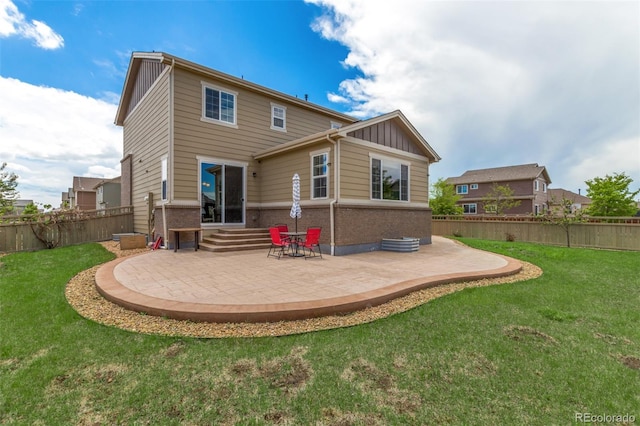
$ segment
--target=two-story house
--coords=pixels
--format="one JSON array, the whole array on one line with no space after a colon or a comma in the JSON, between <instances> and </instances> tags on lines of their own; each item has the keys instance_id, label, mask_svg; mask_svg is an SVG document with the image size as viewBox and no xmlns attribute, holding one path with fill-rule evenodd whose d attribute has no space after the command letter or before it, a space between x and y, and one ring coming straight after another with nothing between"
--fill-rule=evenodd
<instances>
[{"instance_id":1,"label":"two-story house","mask_svg":"<svg viewBox=\"0 0 640 426\"><path fill-rule=\"evenodd\" d=\"M382 238L415 237L425 244L431 242L431 211L428 204L428 184L429 166L441 158L399 110L363 121L347 115L168 54L136 52L132 55L115 121L123 130L123 158L121 162L122 204L134 206L134 231L165 237L173 227L200 227L204 234L223 228L263 228L279 223L292 223L289 213L292 195L292 176L300 175L302 217L298 222L301 229L313 225L322 227L321 243L324 251L335 255L379 249Z\"/></svg>"},{"instance_id":2,"label":"two-story house","mask_svg":"<svg viewBox=\"0 0 640 426\"><path fill-rule=\"evenodd\" d=\"M109 179L104 179L94 187L96 194L96 203L95 210L101 210L117 207L120 207L121 203L121 190L120 177Z\"/></svg>"},{"instance_id":3,"label":"two-story house","mask_svg":"<svg viewBox=\"0 0 640 426\"><path fill-rule=\"evenodd\" d=\"M68 191L62 193L62 203L61 207L67 207L72 209L85 210L92 210L96 209L96 192L95 187L104 179L88 177L74 176L73 179L73 185Z\"/></svg>"},{"instance_id":4,"label":"two-story house","mask_svg":"<svg viewBox=\"0 0 640 426\"><path fill-rule=\"evenodd\" d=\"M459 177L449 177L446 182L455 186L456 194L461 196L458 204L462 205L464 214L468 215L481 214L494 214L495 210L489 205L485 206L485 202L494 185L508 186L513 193L512 198L521 201L519 205L504 212L504 214L515 215L540 214L547 210L548 199L547 195L548 187L551 181L546 168L534 163L529 164L473 170L467 171Z\"/></svg>"}]
</instances>

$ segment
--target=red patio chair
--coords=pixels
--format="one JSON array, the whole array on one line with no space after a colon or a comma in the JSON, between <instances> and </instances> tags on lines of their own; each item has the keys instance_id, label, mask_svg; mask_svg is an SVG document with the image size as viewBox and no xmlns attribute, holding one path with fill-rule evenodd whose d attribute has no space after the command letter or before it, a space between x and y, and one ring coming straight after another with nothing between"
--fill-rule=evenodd
<instances>
[{"instance_id":1,"label":"red patio chair","mask_svg":"<svg viewBox=\"0 0 640 426\"><path fill-rule=\"evenodd\" d=\"M280 233L279 229L276 227L269 228L271 239L271 245L267 257L271 256L279 258L285 253L285 249L290 249L290 242L282 239Z\"/></svg>"},{"instance_id":2,"label":"red patio chair","mask_svg":"<svg viewBox=\"0 0 640 426\"><path fill-rule=\"evenodd\" d=\"M275 227L278 228L282 240L291 242L291 237L282 233L284 233L288 232L288 225L284 224L276 224Z\"/></svg>"},{"instance_id":3,"label":"red patio chair","mask_svg":"<svg viewBox=\"0 0 640 426\"><path fill-rule=\"evenodd\" d=\"M305 239L299 243L299 248L302 249L305 256L305 260L309 257L316 257L316 251L322 259L322 255L319 243L319 240L321 232L321 227L311 227L307 229ZM309 254L307 256L307 249Z\"/></svg>"}]
</instances>

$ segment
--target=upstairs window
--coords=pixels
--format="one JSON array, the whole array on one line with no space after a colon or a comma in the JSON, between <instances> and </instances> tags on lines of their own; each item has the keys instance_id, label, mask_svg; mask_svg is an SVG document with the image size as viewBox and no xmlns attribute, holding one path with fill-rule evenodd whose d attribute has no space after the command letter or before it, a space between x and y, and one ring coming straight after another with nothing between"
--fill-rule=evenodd
<instances>
[{"instance_id":1,"label":"upstairs window","mask_svg":"<svg viewBox=\"0 0 640 426\"><path fill-rule=\"evenodd\" d=\"M275 104L271 104L272 115L271 124L271 129L277 130L286 131L286 108Z\"/></svg>"},{"instance_id":2,"label":"upstairs window","mask_svg":"<svg viewBox=\"0 0 640 426\"><path fill-rule=\"evenodd\" d=\"M224 124L236 125L236 93L212 86L203 85L203 119L207 121L211 121Z\"/></svg>"},{"instance_id":3,"label":"upstairs window","mask_svg":"<svg viewBox=\"0 0 640 426\"><path fill-rule=\"evenodd\" d=\"M478 188L478 184L471 184L470 187L471 190L477 190Z\"/></svg>"},{"instance_id":4,"label":"upstairs window","mask_svg":"<svg viewBox=\"0 0 640 426\"><path fill-rule=\"evenodd\" d=\"M462 185L456 185L456 193L459 194L468 194L468 185L466 184Z\"/></svg>"},{"instance_id":5,"label":"upstairs window","mask_svg":"<svg viewBox=\"0 0 640 426\"><path fill-rule=\"evenodd\" d=\"M389 200L408 201L409 166L397 160L389 159L371 158L371 198L381 200Z\"/></svg>"},{"instance_id":6,"label":"upstairs window","mask_svg":"<svg viewBox=\"0 0 640 426\"><path fill-rule=\"evenodd\" d=\"M328 194L328 153L324 152L319 154L312 155L312 199L318 199L327 198Z\"/></svg>"},{"instance_id":7,"label":"upstairs window","mask_svg":"<svg viewBox=\"0 0 640 426\"><path fill-rule=\"evenodd\" d=\"M536 180L534 182L534 191L539 191L539 182L540 181Z\"/></svg>"}]
</instances>

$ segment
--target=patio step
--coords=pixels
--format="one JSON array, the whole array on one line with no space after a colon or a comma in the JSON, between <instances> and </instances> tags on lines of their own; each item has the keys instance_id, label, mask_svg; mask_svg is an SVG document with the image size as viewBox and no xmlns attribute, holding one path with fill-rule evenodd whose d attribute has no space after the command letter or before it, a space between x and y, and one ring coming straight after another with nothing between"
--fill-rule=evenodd
<instances>
[{"instance_id":1,"label":"patio step","mask_svg":"<svg viewBox=\"0 0 640 426\"><path fill-rule=\"evenodd\" d=\"M203 237L203 241L198 246L203 250L215 252L223 252L247 250L267 249L271 246L271 241L268 229L258 228L246 228L242 229L220 229L212 231L208 235Z\"/></svg>"}]
</instances>

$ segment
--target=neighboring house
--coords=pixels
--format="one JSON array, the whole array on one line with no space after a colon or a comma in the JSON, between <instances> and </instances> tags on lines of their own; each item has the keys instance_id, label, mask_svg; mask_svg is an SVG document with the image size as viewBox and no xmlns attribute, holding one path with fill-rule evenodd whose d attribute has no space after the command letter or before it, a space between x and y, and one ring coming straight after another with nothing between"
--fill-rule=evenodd
<instances>
[{"instance_id":1,"label":"neighboring house","mask_svg":"<svg viewBox=\"0 0 640 426\"><path fill-rule=\"evenodd\" d=\"M27 205L32 204L33 204L33 200L21 199L14 200L12 213L9 214L14 215L21 215L24 211Z\"/></svg>"},{"instance_id":2,"label":"neighboring house","mask_svg":"<svg viewBox=\"0 0 640 426\"><path fill-rule=\"evenodd\" d=\"M115 121L123 127L122 204L134 206L134 231L153 234L153 238L166 235L169 229L177 227L202 227L204 234L220 228L262 228L281 223L295 223L289 216L292 194L292 177L296 172L300 175L302 218L297 222L301 231L312 225L322 227L321 244L334 255L379 249L382 238L413 237L426 244L431 242L431 211L428 205L429 165L441 159L399 110L364 121L167 54L137 52L132 55Z\"/></svg>"},{"instance_id":3,"label":"neighboring house","mask_svg":"<svg viewBox=\"0 0 640 426\"><path fill-rule=\"evenodd\" d=\"M83 177L75 176L73 178L73 187L66 193L69 204L69 208L81 210L96 210L96 191L94 188L104 179L100 178ZM63 192L62 201L65 202L65 193Z\"/></svg>"},{"instance_id":4,"label":"neighboring house","mask_svg":"<svg viewBox=\"0 0 640 426\"><path fill-rule=\"evenodd\" d=\"M96 192L96 202L95 209L100 210L117 207L121 207L121 177L117 177L112 179L101 180L94 188Z\"/></svg>"},{"instance_id":5,"label":"neighboring house","mask_svg":"<svg viewBox=\"0 0 640 426\"><path fill-rule=\"evenodd\" d=\"M547 203L551 212L558 212L562 207L562 199L567 200L571 202L570 207L570 211L567 213L574 213L579 210L584 210L588 208L591 203L591 199L585 196L563 189L548 189L548 199Z\"/></svg>"},{"instance_id":6,"label":"neighboring house","mask_svg":"<svg viewBox=\"0 0 640 426\"><path fill-rule=\"evenodd\" d=\"M464 214L494 214L495 210L491 210L491 206L485 206L483 201L494 185L507 186L513 191L513 198L520 201L520 205L505 212L503 214L514 215L539 214L544 212L548 207L547 189L551 181L545 167L535 164L528 164L466 171L462 176L448 178L446 182L455 185L456 193L462 197L457 203L463 206Z\"/></svg>"}]
</instances>

